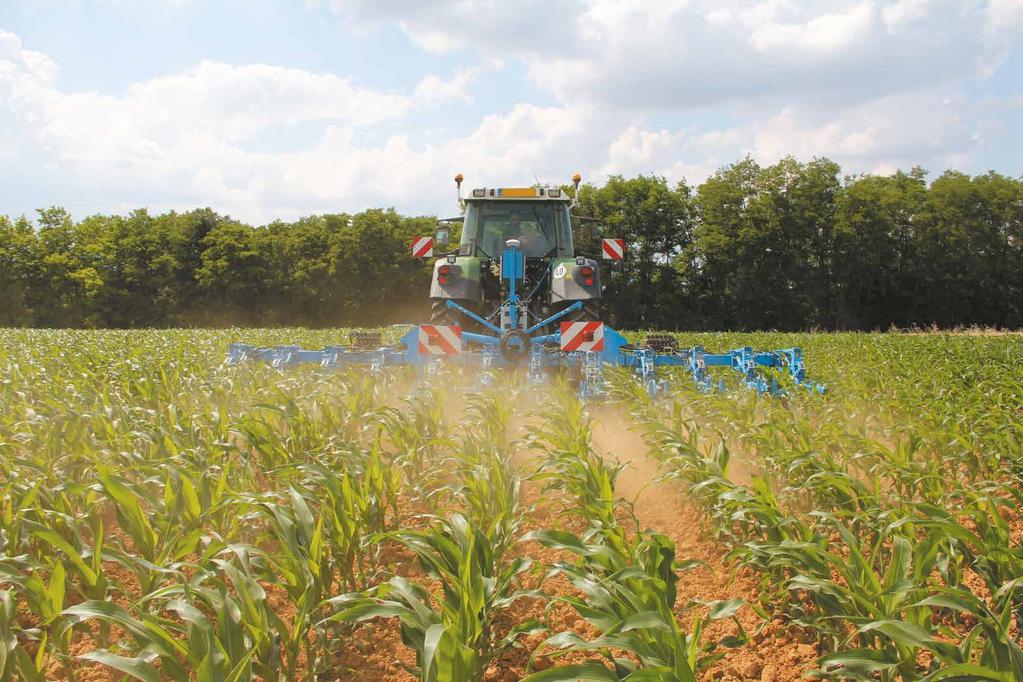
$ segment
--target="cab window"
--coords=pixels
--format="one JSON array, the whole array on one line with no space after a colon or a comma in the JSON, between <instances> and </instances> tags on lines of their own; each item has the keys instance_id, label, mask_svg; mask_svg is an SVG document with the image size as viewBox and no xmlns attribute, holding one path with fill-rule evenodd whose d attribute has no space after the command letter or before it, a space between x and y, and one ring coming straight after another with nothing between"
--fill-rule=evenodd
<instances>
[{"instance_id":1,"label":"cab window","mask_svg":"<svg viewBox=\"0 0 1023 682\"><path fill-rule=\"evenodd\" d=\"M498 257L507 239L519 239L526 257L542 257L554 251L559 254L563 247L563 206L545 202L495 202L471 206L467 214L467 222L475 222L474 237L469 237L469 230L463 233L463 246L467 237L474 239L477 247L487 256Z\"/></svg>"}]
</instances>

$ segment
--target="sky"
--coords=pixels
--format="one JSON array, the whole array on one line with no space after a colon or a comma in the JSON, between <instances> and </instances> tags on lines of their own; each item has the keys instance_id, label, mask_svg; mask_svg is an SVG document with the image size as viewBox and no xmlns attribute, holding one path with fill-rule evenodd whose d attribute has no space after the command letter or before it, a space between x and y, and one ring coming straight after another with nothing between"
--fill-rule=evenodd
<instances>
[{"instance_id":1,"label":"sky","mask_svg":"<svg viewBox=\"0 0 1023 682\"><path fill-rule=\"evenodd\" d=\"M256 224L317 213L392 207L406 214L455 215L454 174L464 173L467 187L567 183L575 171L597 185L612 175L653 174L694 184L747 155L766 165L790 154L803 162L822 155L840 163L845 173L888 173L921 165L934 176L951 167L974 175L993 170L1018 178L1023 172L1023 0L218 0L0 0L0 214L33 216L36 208L60 204L78 218L97 213L184 210L205 206Z\"/></svg>"}]
</instances>

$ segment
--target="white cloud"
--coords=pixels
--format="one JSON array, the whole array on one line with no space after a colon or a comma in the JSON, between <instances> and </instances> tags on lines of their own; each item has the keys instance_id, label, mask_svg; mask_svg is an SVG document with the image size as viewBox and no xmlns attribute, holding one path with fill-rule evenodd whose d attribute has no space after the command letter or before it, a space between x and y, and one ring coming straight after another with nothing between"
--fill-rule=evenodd
<instances>
[{"instance_id":1,"label":"white cloud","mask_svg":"<svg viewBox=\"0 0 1023 682\"><path fill-rule=\"evenodd\" d=\"M778 23L766 23L754 27L750 35L751 46L758 51L789 50L793 52L830 53L849 49L865 39L869 39L875 18L875 11L873 3L868 1L859 3L843 11L818 15L804 22Z\"/></svg>"},{"instance_id":2,"label":"white cloud","mask_svg":"<svg viewBox=\"0 0 1023 682\"><path fill-rule=\"evenodd\" d=\"M414 97L417 101L425 104L438 103L453 100L460 100L464 102L471 102L472 98L467 88L477 79L480 72L479 68L466 68L456 70L452 77L445 79L436 75L429 75L421 79L415 88Z\"/></svg>"},{"instance_id":3,"label":"white cloud","mask_svg":"<svg viewBox=\"0 0 1023 682\"><path fill-rule=\"evenodd\" d=\"M961 97L952 97L936 90L887 97L867 104L837 112L825 113L806 108L788 107L758 126L753 135L753 153L759 159L770 162L789 155L805 159L817 156L829 156L849 167L867 170L924 164L939 170L964 162L963 154L977 148L984 141L980 129L968 122L970 107Z\"/></svg>"},{"instance_id":4,"label":"white cloud","mask_svg":"<svg viewBox=\"0 0 1023 682\"><path fill-rule=\"evenodd\" d=\"M77 192L95 199L89 210L123 210L145 204L156 210L210 205L247 220L262 221L320 211L359 210L371 205L397 205L409 211L451 210L449 201L437 197L433 191L460 170L475 183L531 180L535 175L550 181L563 181L562 157L551 152L561 148L570 159L587 155L589 114L581 108L516 105L504 114L486 115L467 135L447 140L424 137L413 114L423 106L438 107L471 99L470 87L480 70L459 69L448 77L427 76L409 93L385 93L356 86L337 76L259 64L239 66L207 61L179 73L133 84L120 93L66 92L57 87L56 66L42 54L25 50L17 36L0 33L0 122L11 122L0 135L0 155L43 161L53 168L48 182L74 184ZM318 128L304 144L286 146L285 151L267 151L266 140L283 131L310 123Z\"/></svg>"},{"instance_id":5,"label":"white cloud","mask_svg":"<svg viewBox=\"0 0 1023 682\"><path fill-rule=\"evenodd\" d=\"M736 160L741 155L737 151L740 141L733 131L714 131L700 134L684 130L673 131L665 129L647 130L635 125L630 125L615 136L610 145L606 161L600 166L595 174L597 178L610 175L622 175L628 177L639 175L655 175L664 177L674 183L683 178L692 184L700 182L714 172L719 166ZM729 157L719 157L716 152L726 150Z\"/></svg>"},{"instance_id":6,"label":"white cloud","mask_svg":"<svg viewBox=\"0 0 1023 682\"><path fill-rule=\"evenodd\" d=\"M609 174L652 173L696 182L749 152L766 164L786 155L833 157L849 173L915 165L970 168L971 159L995 137L1014 134L985 122L994 115L963 95L1003 60L1023 32L1023 0L820 0L812 4L786 0L524 0L516 5L497 1L305 0L312 8L330 5L364 27L397 22L415 43L430 52L471 51L478 65L423 77L405 91L391 92L356 85L342 76L264 64L232 65L210 60L106 94L60 88L57 65L44 54L25 49L17 35L0 32L0 157L10 169L29 160L91 201L90 210L123 210L145 204L156 210L209 205L247 220L262 221L311 213L393 205L410 214L453 211L450 177L462 171L470 186L563 181L577 170L596 183ZM551 95L544 106L524 101L494 109L475 92L483 73L511 63L525 68L532 83ZM424 118L457 111L462 122L476 110L484 113L462 133L436 132Z\"/></svg>"},{"instance_id":7,"label":"white cloud","mask_svg":"<svg viewBox=\"0 0 1023 682\"><path fill-rule=\"evenodd\" d=\"M1016 32L1023 30L1023 0L989 0L989 32L996 33L1001 31Z\"/></svg>"},{"instance_id":8,"label":"white cloud","mask_svg":"<svg viewBox=\"0 0 1023 682\"><path fill-rule=\"evenodd\" d=\"M383 203L397 205L409 210L450 212L454 208L453 193L436 196L437 187L447 189L455 172L462 172L471 186L506 184L510 181L527 182L536 178L552 182L566 181L564 158L582 158L587 144L585 132L591 120L588 113L581 110L520 104L504 115L487 115L475 130L465 136L433 144L417 145L404 135L391 136L381 147L360 147L354 137L343 129L332 129L320 145L306 152L286 155L278 160L279 167L288 169L282 180L283 193L315 205L346 205L358 207ZM564 150L565 157L554 154L552 150Z\"/></svg>"},{"instance_id":9,"label":"white cloud","mask_svg":"<svg viewBox=\"0 0 1023 682\"><path fill-rule=\"evenodd\" d=\"M398 21L414 43L434 51L468 49L482 55L518 60L525 64L535 84L555 94L562 102L585 102L640 111L651 108L674 109L733 102L792 98L835 97L857 103L897 92L989 74L1023 34L1021 0L817 0L813 3L779 0L569 0L504 3L491 0L442 0L425 4L414 0L323 0L326 5L358 22Z\"/></svg>"},{"instance_id":10,"label":"white cloud","mask_svg":"<svg viewBox=\"0 0 1023 682\"><path fill-rule=\"evenodd\" d=\"M897 1L884 7L880 12L885 25L890 32L896 32L912 22L925 19L927 15L928 7L932 0L895 0Z\"/></svg>"}]
</instances>

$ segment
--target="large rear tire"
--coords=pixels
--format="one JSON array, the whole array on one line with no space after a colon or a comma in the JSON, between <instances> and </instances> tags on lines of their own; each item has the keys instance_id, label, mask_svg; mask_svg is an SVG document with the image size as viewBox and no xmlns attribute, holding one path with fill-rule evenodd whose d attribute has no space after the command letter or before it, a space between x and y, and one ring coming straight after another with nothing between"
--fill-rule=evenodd
<instances>
[{"instance_id":1,"label":"large rear tire","mask_svg":"<svg viewBox=\"0 0 1023 682\"><path fill-rule=\"evenodd\" d=\"M435 325L454 325L458 324L461 315L447 306L447 299L432 299L431 314L431 323Z\"/></svg>"},{"instance_id":2,"label":"large rear tire","mask_svg":"<svg viewBox=\"0 0 1023 682\"><path fill-rule=\"evenodd\" d=\"M562 322L601 321L601 309L599 300L587 300L582 302L584 306L580 309L574 311L556 321L545 328L545 333L553 333L559 330ZM565 301L557 303L551 314L554 314L563 310L577 302L574 301Z\"/></svg>"},{"instance_id":3,"label":"large rear tire","mask_svg":"<svg viewBox=\"0 0 1023 682\"><path fill-rule=\"evenodd\" d=\"M584 300L582 309L575 311L569 315L570 321L601 321L601 304L600 300Z\"/></svg>"},{"instance_id":4,"label":"large rear tire","mask_svg":"<svg viewBox=\"0 0 1023 682\"><path fill-rule=\"evenodd\" d=\"M431 318L431 323L437 325L458 326L467 331L478 331L479 324L461 313L448 307L447 303L448 299L432 299ZM479 315L479 306L467 300L452 299L456 303Z\"/></svg>"}]
</instances>

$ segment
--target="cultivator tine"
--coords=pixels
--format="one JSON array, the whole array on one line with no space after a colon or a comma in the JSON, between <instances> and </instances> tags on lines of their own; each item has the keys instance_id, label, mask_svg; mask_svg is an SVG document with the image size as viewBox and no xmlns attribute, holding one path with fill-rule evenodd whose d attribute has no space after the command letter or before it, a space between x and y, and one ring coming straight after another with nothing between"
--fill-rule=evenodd
<instances>
[{"instance_id":1,"label":"cultivator tine","mask_svg":"<svg viewBox=\"0 0 1023 682\"><path fill-rule=\"evenodd\" d=\"M744 385L755 390L759 393L764 393L768 392L769 388L765 378L758 373L757 368L758 363L753 351L752 347L747 346L732 352L736 362L737 368L743 376L743 381Z\"/></svg>"},{"instance_id":2,"label":"cultivator tine","mask_svg":"<svg viewBox=\"0 0 1023 682\"><path fill-rule=\"evenodd\" d=\"M496 356L496 352L491 346L483 350L481 358L481 366L476 383L479 388L484 388L493 385L496 378L493 369L494 360Z\"/></svg>"},{"instance_id":3,"label":"cultivator tine","mask_svg":"<svg viewBox=\"0 0 1023 682\"><path fill-rule=\"evenodd\" d=\"M658 379L656 375L656 360L657 354L653 348L641 348L634 351L638 361L636 368L640 380L650 397L656 397L667 392L668 383L666 380Z\"/></svg>"},{"instance_id":4,"label":"cultivator tine","mask_svg":"<svg viewBox=\"0 0 1023 682\"><path fill-rule=\"evenodd\" d=\"M337 346L329 346L324 348L323 355L320 365L322 369L329 369L337 365L339 356L343 351L343 347Z\"/></svg>"},{"instance_id":5,"label":"cultivator tine","mask_svg":"<svg viewBox=\"0 0 1023 682\"><path fill-rule=\"evenodd\" d=\"M694 346L690 351L690 357L689 368L697 388L700 392L711 392L714 388L713 382L709 374L705 357L705 349L701 346ZM723 390L723 381L721 384L721 390Z\"/></svg>"},{"instance_id":6,"label":"cultivator tine","mask_svg":"<svg viewBox=\"0 0 1023 682\"><path fill-rule=\"evenodd\" d=\"M243 364L247 362L251 359L251 354L257 347L248 344L238 343L231 343L229 347L228 354L224 364L231 365Z\"/></svg>"},{"instance_id":7,"label":"cultivator tine","mask_svg":"<svg viewBox=\"0 0 1023 682\"><path fill-rule=\"evenodd\" d=\"M782 349L776 352L782 356L784 364L788 367L789 373L795 385L805 389L812 393L815 392L822 394L826 393L826 388L824 385L806 378L806 370L803 357L802 348L796 348Z\"/></svg>"},{"instance_id":8,"label":"cultivator tine","mask_svg":"<svg viewBox=\"0 0 1023 682\"><path fill-rule=\"evenodd\" d=\"M606 393L606 384L603 372L603 362L598 352L585 351L573 353L577 357L582 356L583 374L579 390L580 399L592 399L604 397Z\"/></svg>"},{"instance_id":9,"label":"cultivator tine","mask_svg":"<svg viewBox=\"0 0 1023 682\"><path fill-rule=\"evenodd\" d=\"M530 350L528 380L531 385L536 386L541 386L546 383L547 376L544 365L544 356L541 346L532 346Z\"/></svg>"}]
</instances>

